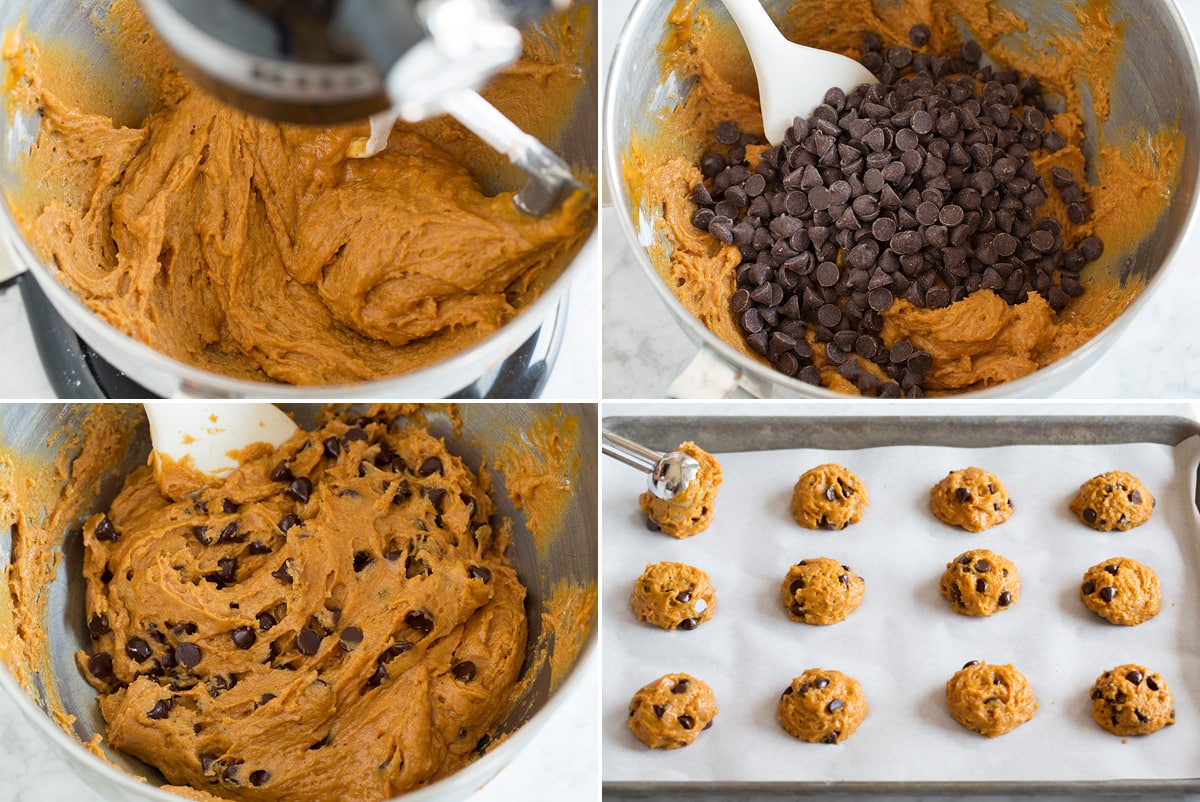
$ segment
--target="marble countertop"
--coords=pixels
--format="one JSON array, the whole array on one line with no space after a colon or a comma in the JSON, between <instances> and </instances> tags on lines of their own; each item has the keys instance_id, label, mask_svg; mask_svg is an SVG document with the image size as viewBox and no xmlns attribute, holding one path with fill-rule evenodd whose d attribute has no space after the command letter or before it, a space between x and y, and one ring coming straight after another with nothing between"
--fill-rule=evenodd
<instances>
[{"instance_id":1,"label":"marble countertop","mask_svg":"<svg viewBox=\"0 0 1200 802\"><path fill-rule=\"evenodd\" d=\"M1094 398L1178 398L1200 396L1200 339L1197 335L1196 310L1200 309L1200 284L1195 267L1200 261L1200 236L1194 223L1164 278L1132 322L1107 352L1054 397L1075 399ZM671 384L698 350L676 319L643 269L637 264L614 207L602 209L603 287L603 394L605 398L664 398ZM633 4L632 0L604 0L603 11L605 65L610 62L618 33ZM1182 0L1178 3L1195 36L1200 29L1200 1Z\"/></svg>"}]
</instances>

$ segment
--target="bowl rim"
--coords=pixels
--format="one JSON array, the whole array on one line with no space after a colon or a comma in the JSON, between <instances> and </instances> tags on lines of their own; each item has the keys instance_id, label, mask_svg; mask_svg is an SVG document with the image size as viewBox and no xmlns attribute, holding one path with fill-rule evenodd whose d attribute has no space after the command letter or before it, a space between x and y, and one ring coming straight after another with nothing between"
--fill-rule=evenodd
<instances>
[{"instance_id":1,"label":"bowl rim","mask_svg":"<svg viewBox=\"0 0 1200 802\"><path fill-rule=\"evenodd\" d=\"M656 21L651 18L651 6L660 0L636 0L617 39L606 78L603 115L604 171L611 185L608 192L621 228L636 262L687 337L702 350L708 349L737 371L739 380L747 375L773 389L780 388L801 397L848 400L860 396L839 393L822 386L811 385L791 377L736 350L687 310L655 269L635 227L634 214L641 215L641 208L634 207L622 175L622 161L627 143L619 140L614 112L625 89L619 78L646 61L636 50L642 43L634 40ZM1137 296L1106 326L1086 342L1050 364L1011 381L947 397L965 399L1050 395L1068 385L1072 379L1094 365L1096 359L1108 350L1161 285L1183 242L1194 234L1200 212L1200 187L1192 194L1185 221L1161 259L1161 266ZM1200 61L1197 56L1196 39L1179 6L1179 0L1164 0L1163 6L1183 41L1185 66L1193 78L1191 88L1200 102ZM1188 139L1185 143L1187 150L1198 147Z\"/></svg>"}]
</instances>

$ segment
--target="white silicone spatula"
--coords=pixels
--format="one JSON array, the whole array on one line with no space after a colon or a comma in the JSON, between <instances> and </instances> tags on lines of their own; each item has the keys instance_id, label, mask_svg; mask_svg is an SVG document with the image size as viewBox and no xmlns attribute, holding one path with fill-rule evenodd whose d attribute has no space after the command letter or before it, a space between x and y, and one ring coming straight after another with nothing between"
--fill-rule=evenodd
<instances>
[{"instance_id":1,"label":"white silicone spatula","mask_svg":"<svg viewBox=\"0 0 1200 802\"><path fill-rule=\"evenodd\" d=\"M143 404L149 422L153 449L157 455L164 455L179 463L190 457L192 469L216 479L226 476L238 466L237 453L254 443L265 442L277 447L290 438L297 428L292 419L270 403L203 403L154 402Z\"/></svg>"},{"instance_id":2,"label":"white silicone spatula","mask_svg":"<svg viewBox=\"0 0 1200 802\"><path fill-rule=\"evenodd\" d=\"M859 85L875 83L879 80L860 63L846 56L793 43L784 37L758 0L722 0L739 28L751 56L758 83L765 135L771 144L779 144L796 117L807 118L822 101L828 90L835 86L849 92Z\"/></svg>"}]
</instances>

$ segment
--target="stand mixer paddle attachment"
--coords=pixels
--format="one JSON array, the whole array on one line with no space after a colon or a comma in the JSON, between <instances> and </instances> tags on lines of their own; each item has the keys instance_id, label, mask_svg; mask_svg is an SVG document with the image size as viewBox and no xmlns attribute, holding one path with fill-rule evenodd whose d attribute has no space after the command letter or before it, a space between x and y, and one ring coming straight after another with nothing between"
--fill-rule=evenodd
<instances>
[{"instance_id":1,"label":"stand mixer paddle attachment","mask_svg":"<svg viewBox=\"0 0 1200 802\"><path fill-rule=\"evenodd\" d=\"M519 24L541 18L560 0L139 0L146 16L192 79L225 102L249 112L286 122L328 124L371 118L371 134L350 155L365 158L383 150L396 119L415 122L448 113L524 172L529 180L514 198L519 209L535 216L545 215L581 186L563 159L508 118L476 92L494 75L517 60L523 47Z\"/></svg>"}]
</instances>

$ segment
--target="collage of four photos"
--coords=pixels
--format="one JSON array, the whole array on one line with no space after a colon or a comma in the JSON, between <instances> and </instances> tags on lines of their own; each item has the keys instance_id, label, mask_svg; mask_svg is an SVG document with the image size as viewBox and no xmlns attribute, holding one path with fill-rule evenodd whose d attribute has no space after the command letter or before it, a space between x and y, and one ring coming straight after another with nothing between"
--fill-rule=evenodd
<instances>
[{"instance_id":1,"label":"collage of four photos","mask_svg":"<svg viewBox=\"0 0 1200 802\"><path fill-rule=\"evenodd\" d=\"M1200 1L1181 0L0 0L3 113L0 122L0 746L0 800L610 800L844 798L1200 798L1200 286Z\"/></svg>"}]
</instances>

